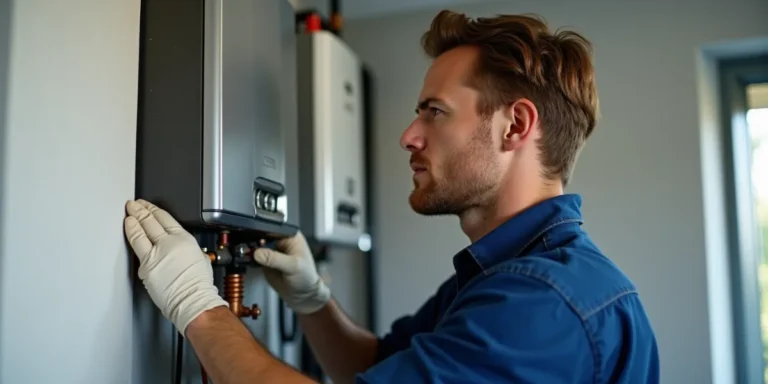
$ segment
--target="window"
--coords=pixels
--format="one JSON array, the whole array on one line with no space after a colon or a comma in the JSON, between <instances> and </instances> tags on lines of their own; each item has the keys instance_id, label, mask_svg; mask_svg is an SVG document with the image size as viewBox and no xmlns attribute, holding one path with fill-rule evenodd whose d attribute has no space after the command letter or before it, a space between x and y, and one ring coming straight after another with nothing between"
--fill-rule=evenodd
<instances>
[{"instance_id":1,"label":"window","mask_svg":"<svg viewBox=\"0 0 768 384\"><path fill-rule=\"evenodd\" d=\"M737 382L748 384L768 383L768 56L720 61L720 72L724 136L723 148L727 165L725 169L727 207L728 233L733 311Z\"/></svg>"},{"instance_id":2,"label":"window","mask_svg":"<svg viewBox=\"0 0 768 384\"><path fill-rule=\"evenodd\" d=\"M750 163L751 187L755 222L755 249L757 253L760 303L760 324L763 347L764 373L764 382L768 384L768 83L754 84L747 87L747 104L746 121L751 145L750 156Z\"/></svg>"}]
</instances>

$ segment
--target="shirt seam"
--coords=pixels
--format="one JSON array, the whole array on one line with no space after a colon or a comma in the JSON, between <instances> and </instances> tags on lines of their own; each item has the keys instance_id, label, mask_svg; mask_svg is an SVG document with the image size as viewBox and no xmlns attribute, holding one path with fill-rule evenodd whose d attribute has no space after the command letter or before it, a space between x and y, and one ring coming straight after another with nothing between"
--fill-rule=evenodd
<instances>
[{"instance_id":1,"label":"shirt seam","mask_svg":"<svg viewBox=\"0 0 768 384\"><path fill-rule=\"evenodd\" d=\"M578 218L564 218L551 223L531 237L525 245L518 250L513 259L517 258L534 242L540 237L555 227L564 224L576 222L580 222L582 220Z\"/></svg>"},{"instance_id":2,"label":"shirt seam","mask_svg":"<svg viewBox=\"0 0 768 384\"><path fill-rule=\"evenodd\" d=\"M602 381L600 366L602 362L602 356L599 351L596 340L594 338L594 331L588 322L590 318L625 296L636 293L633 289L622 290L599 306L583 315L569 299L559 286L543 275L536 273L523 272L517 268L506 265L502 265L491 269L490 268L489 273L499 273L504 272L535 279L554 289L563 301L580 321L586 336L589 342L593 360L594 383L601 383ZM563 252L559 249L558 252Z\"/></svg>"}]
</instances>

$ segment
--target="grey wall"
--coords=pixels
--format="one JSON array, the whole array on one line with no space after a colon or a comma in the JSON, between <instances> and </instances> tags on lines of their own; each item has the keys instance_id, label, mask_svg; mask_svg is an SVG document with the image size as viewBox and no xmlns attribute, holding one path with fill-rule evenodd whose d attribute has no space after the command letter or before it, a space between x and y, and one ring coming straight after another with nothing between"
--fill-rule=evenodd
<instances>
[{"instance_id":1,"label":"grey wall","mask_svg":"<svg viewBox=\"0 0 768 384\"><path fill-rule=\"evenodd\" d=\"M714 330L728 328L727 304L720 300L717 324L710 322L709 289L727 289L727 283L711 285L707 273L727 273L713 268L723 263L707 263L708 247L719 247L718 241L707 241L703 209L711 203L704 200L698 82L699 50L706 44L768 34L768 3L754 0L615 2L594 0L572 1L560 0L533 4L516 1L453 8L476 16L503 13L533 12L542 14L554 26L574 26L593 41L602 113L600 124L581 157L570 192L583 193L586 228L604 251L632 277L641 293L659 339L662 364L662 383L683 383L732 382L732 362L715 359L730 357L727 330L711 346ZM378 322L382 333L394 318L416 309L452 271L451 256L467 243L454 218L423 218L411 212L406 202L411 185L406 153L398 147L398 137L413 118L412 112L428 63L419 49L418 40L437 10L423 11L347 22L344 36L373 69L377 78L376 105L376 193L375 226L382 230L373 237L378 251ZM708 252L726 257L716 250Z\"/></svg>"},{"instance_id":2,"label":"grey wall","mask_svg":"<svg viewBox=\"0 0 768 384\"><path fill-rule=\"evenodd\" d=\"M133 197L139 12L139 0L53 2L42 0L14 1L10 18L10 51L0 49L0 63L9 57L5 100L0 109L5 109L2 155L3 177L0 262L0 383L126 383L131 381L132 327L132 303L128 256L122 232L123 203ZM0 23L0 42L7 37L7 23Z\"/></svg>"}]
</instances>

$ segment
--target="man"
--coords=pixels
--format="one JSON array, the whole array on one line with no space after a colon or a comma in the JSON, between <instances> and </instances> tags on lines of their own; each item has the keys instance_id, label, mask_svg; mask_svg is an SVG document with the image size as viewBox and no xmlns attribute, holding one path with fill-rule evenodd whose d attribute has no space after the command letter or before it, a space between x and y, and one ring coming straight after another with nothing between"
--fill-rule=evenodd
<instances>
[{"instance_id":1,"label":"man","mask_svg":"<svg viewBox=\"0 0 768 384\"><path fill-rule=\"evenodd\" d=\"M254 257L264 266L268 281L299 316L300 325L319 361L334 383L503 383L657 383L660 375L655 337L634 285L595 245L581 228L580 196L563 194L581 147L595 127L598 104L589 42L573 32L551 33L539 19L521 16L504 16L471 20L460 14L445 11L438 14L422 41L426 53L434 59L424 81L414 122L404 132L400 145L409 152L414 184L409 205L423 215L456 215L471 244L453 257L455 272L414 315L400 318L383 339L353 324L337 305L315 269L312 257L302 234L278 243L279 252L267 249L256 250ZM125 231L141 263L140 275L154 301L188 338L215 383L303 383L309 380L273 358L229 311L213 285L211 267L194 240L166 212L145 201L128 202Z\"/></svg>"}]
</instances>

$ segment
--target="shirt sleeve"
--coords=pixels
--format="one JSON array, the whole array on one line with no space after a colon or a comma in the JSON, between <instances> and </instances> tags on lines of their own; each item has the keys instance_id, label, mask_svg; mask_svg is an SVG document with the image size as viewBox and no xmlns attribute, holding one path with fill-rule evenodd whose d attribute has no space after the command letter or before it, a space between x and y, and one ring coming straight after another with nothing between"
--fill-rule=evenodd
<instances>
[{"instance_id":1,"label":"shirt sleeve","mask_svg":"<svg viewBox=\"0 0 768 384\"><path fill-rule=\"evenodd\" d=\"M370 383L496 383L505 382L524 383L547 383L551 384L591 382L593 375L593 355L585 330L580 320L556 291L543 282L528 276L500 273L486 278L459 294L451 310L440 322L434 332L415 334L408 348L397 352L357 377L357 384Z\"/></svg>"},{"instance_id":2,"label":"shirt sleeve","mask_svg":"<svg viewBox=\"0 0 768 384\"><path fill-rule=\"evenodd\" d=\"M443 304L450 292L455 292L455 278L450 278L441 285L436 293L431 297L413 314L401 317L394 321L389 332L384 337L380 338L377 348L376 361L377 363L387 358L400 351L407 349L411 343L412 337L418 334L433 331L441 311Z\"/></svg>"}]
</instances>

